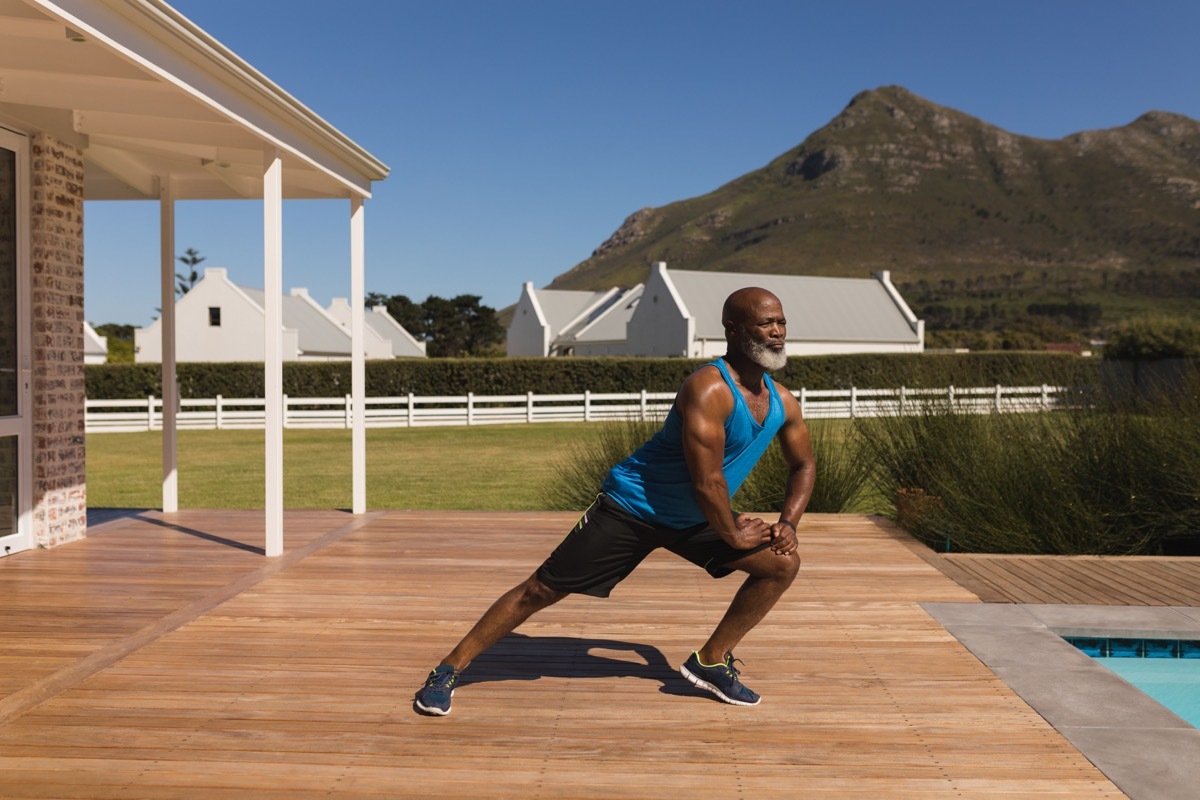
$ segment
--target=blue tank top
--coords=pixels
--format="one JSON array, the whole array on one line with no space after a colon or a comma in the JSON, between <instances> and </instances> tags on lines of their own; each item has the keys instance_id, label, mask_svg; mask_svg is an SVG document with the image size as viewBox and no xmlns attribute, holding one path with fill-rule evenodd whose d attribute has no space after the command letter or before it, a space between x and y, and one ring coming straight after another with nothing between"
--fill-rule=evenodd
<instances>
[{"instance_id":1,"label":"blue tank top","mask_svg":"<svg viewBox=\"0 0 1200 800\"><path fill-rule=\"evenodd\" d=\"M684 457L682 441L682 418L673 404L661 429L644 445L609 471L601 490L626 511L643 520L674 529L682 529L707 521L695 498L693 484ZM722 468L731 499L768 447L785 420L785 414L775 385L769 376L763 375L769 394L769 410L762 425L755 420L741 392L732 379L723 358L710 363L719 370L734 399L734 407L724 423L725 443Z\"/></svg>"}]
</instances>

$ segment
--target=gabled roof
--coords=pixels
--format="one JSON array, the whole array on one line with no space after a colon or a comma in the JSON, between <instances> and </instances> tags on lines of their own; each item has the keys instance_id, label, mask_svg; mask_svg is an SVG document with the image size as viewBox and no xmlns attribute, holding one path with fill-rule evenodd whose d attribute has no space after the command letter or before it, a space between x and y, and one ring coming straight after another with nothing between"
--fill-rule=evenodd
<instances>
[{"instance_id":1,"label":"gabled roof","mask_svg":"<svg viewBox=\"0 0 1200 800\"><path fill-rule=\"evenodd\" d=\"M599 291L574 291L541 289L535 291L535 297L550 328L552 337L559 337L571 327L585 324L589 314L618 291L614 289Z\"/></svg>"},{"instance_id":2,"label":"gabled roof","mask_svg":"<svg viewBox=\"0 0 1200 800\"><path fill-rule=\"evenodd\" d=\"M298 345L302 354L334 354L349 357L351 352L351 343L349 334L308 296L305 289L293 289L292 294L282 297L282 319L284 327L298 331ZM265 308L265 294L263 290L240 286L240 290L261 308Z\"/></svg>"},{"instance_id":3,"label":"gabled roof","mask_svg":"<svg viewBox=\"0 0 1200 800\"><path fill-rule=\"evenodd\" d=\"M808 341L848 341L918 342L919 337L902 309L896 304L881 279L863 279L689 271L670 269L668 274L688 312L695 320L697 339L724 339L721 315L724 299L735 290L749 286L760 286L780 297L788 322L788 339Z\"/></svg>"},{"instance_id":4,"label":"gabled roof","mask_svg":"<svg viewBox=\"0 0 1200 800\"><path fill-rule=\"evenodd\" d=\"M364 324L383 338L391 342L394 355L398 357L426 355L426 343L419 341L413 336L396 320L387 311L386 306L373 306L370 313L364 314Z\"/></svg>"},{"instance_id":5,"label":"gabled roof","mask_svg":"<svg viewBox=\"0 0 1200 800\"><path fill-rule=\"evenodd\" d=\"M575 329L569 338L575 342L599 342L624 341L627 337L627 325L644 291L644 284L639 284L618 294L597 314L586 324Z\"/></svg>"},{"instance_id":6,"label":"gabled roof","mask_svg":"<svg viewBox=\"0 0 1200 800\"><path fill-rule=\"evenodd\" d=\"M370 313L364 314L364 325L367 330L381 340L390 344L393 357L424 357L426 353L426 343L419 341L388 313L386 306L378 305L370 308ZM352 311L347 298L334 297L325 312L335 319L345 330L351 326Z\"/></svg>"},{"instance_id":7,"label":"gabled roof","mask_svg":"<svg viewBox=\"0 0 1200 800\"><path fill-rule=\"evenodd\" d=\"M158 199L161 177L171 175L176 199L262 197L264 150L277 148L283 155L283 194L290 198L370 197L371 182L386 178L389 168L162 0L0 0L0 116L48 133L83 150L85 166L84 199Z\"/></svg>"},{"instance_id":8,"label":"gabled roof","mask_svg":"<svg viewBox=\"0 0 1200 800\"><path fill-rule=\"evenodd\" d=\"M85 357L107 357L107 337L99 335L97 331L86 321L83 322L84 344L84 353Z\"/></svg>"}]
</instances>

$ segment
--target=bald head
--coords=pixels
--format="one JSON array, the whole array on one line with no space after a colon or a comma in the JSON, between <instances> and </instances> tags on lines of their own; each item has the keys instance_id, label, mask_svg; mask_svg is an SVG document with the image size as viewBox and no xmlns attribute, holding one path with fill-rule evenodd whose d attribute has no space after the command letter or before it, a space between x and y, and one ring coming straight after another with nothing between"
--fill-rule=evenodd
<instances>
[{"instance_id":1,"label":"bald head","mask_svg":"<svg viewBox=\"0 0 1200 800\"><path fill-rule=\"evenodd\" d=\"M757 287L747 287L734 292L727 298L723 307L722 318L728 347L726 358L756 365L767 371L781 369L787 364L785 345L787 323L780 300L770 291Z\"/></svg>"},{"instance_id":2,"label":"bald head","mask_svg":"<svg viewBox=\"0 0 1200 800\"><path fill-rule=\"evenodd\" d=\"M757 287L746 287L733 292L725 301L722 311L722 323L728 333L731 328L735 329L758 316L765 306L772 306L781 311L782 307L778 298L770 291Z\"/></svg>"}]
</instances>

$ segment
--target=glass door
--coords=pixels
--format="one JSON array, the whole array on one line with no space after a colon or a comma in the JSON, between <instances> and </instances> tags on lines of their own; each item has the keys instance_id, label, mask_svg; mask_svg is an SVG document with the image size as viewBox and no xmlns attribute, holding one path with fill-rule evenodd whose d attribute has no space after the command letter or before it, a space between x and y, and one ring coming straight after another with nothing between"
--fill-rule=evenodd
<instances>
[{"instance_id":1,"label":"glass door","mask_svg":"<svg viewBox=\"0 0 1200 800\"><path fill-rule=\"evenodd\" d=\"M0 557L31 547L30 377L28 289L28 194L27 141L24 137L0 127Z\"/></svg>"}]
</instances>

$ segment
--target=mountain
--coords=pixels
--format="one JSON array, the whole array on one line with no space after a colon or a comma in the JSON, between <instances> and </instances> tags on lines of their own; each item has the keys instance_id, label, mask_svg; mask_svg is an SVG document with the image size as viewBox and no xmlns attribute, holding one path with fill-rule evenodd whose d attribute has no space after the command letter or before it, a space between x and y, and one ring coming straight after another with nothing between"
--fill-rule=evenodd
<instances>
[{"instance_id":1,"label":"mountain","mask_svg":"<svg viewBox=\"0 0 1200 800\"><path fill-rule=\"evenodd\" d=\"M1145 285L1176 297L1178 275L1185 274L1183 291L1200 299L1200 122L1178 114L1152 110L1124 127L1073 134L1055 141L1012 134L969 115L925 100L901 87L891 86L859 93L835 119L774 161L705 195L634 213L591 256L551 282L554 289L597 289L640 282L656 260L678 269L863 277L886 268L900 287L984 285L1040 284L1047 291L1066 288L1068 295ZM1147 275L1168 275L1168 289Z\"/></svg>"}]
</instances>

